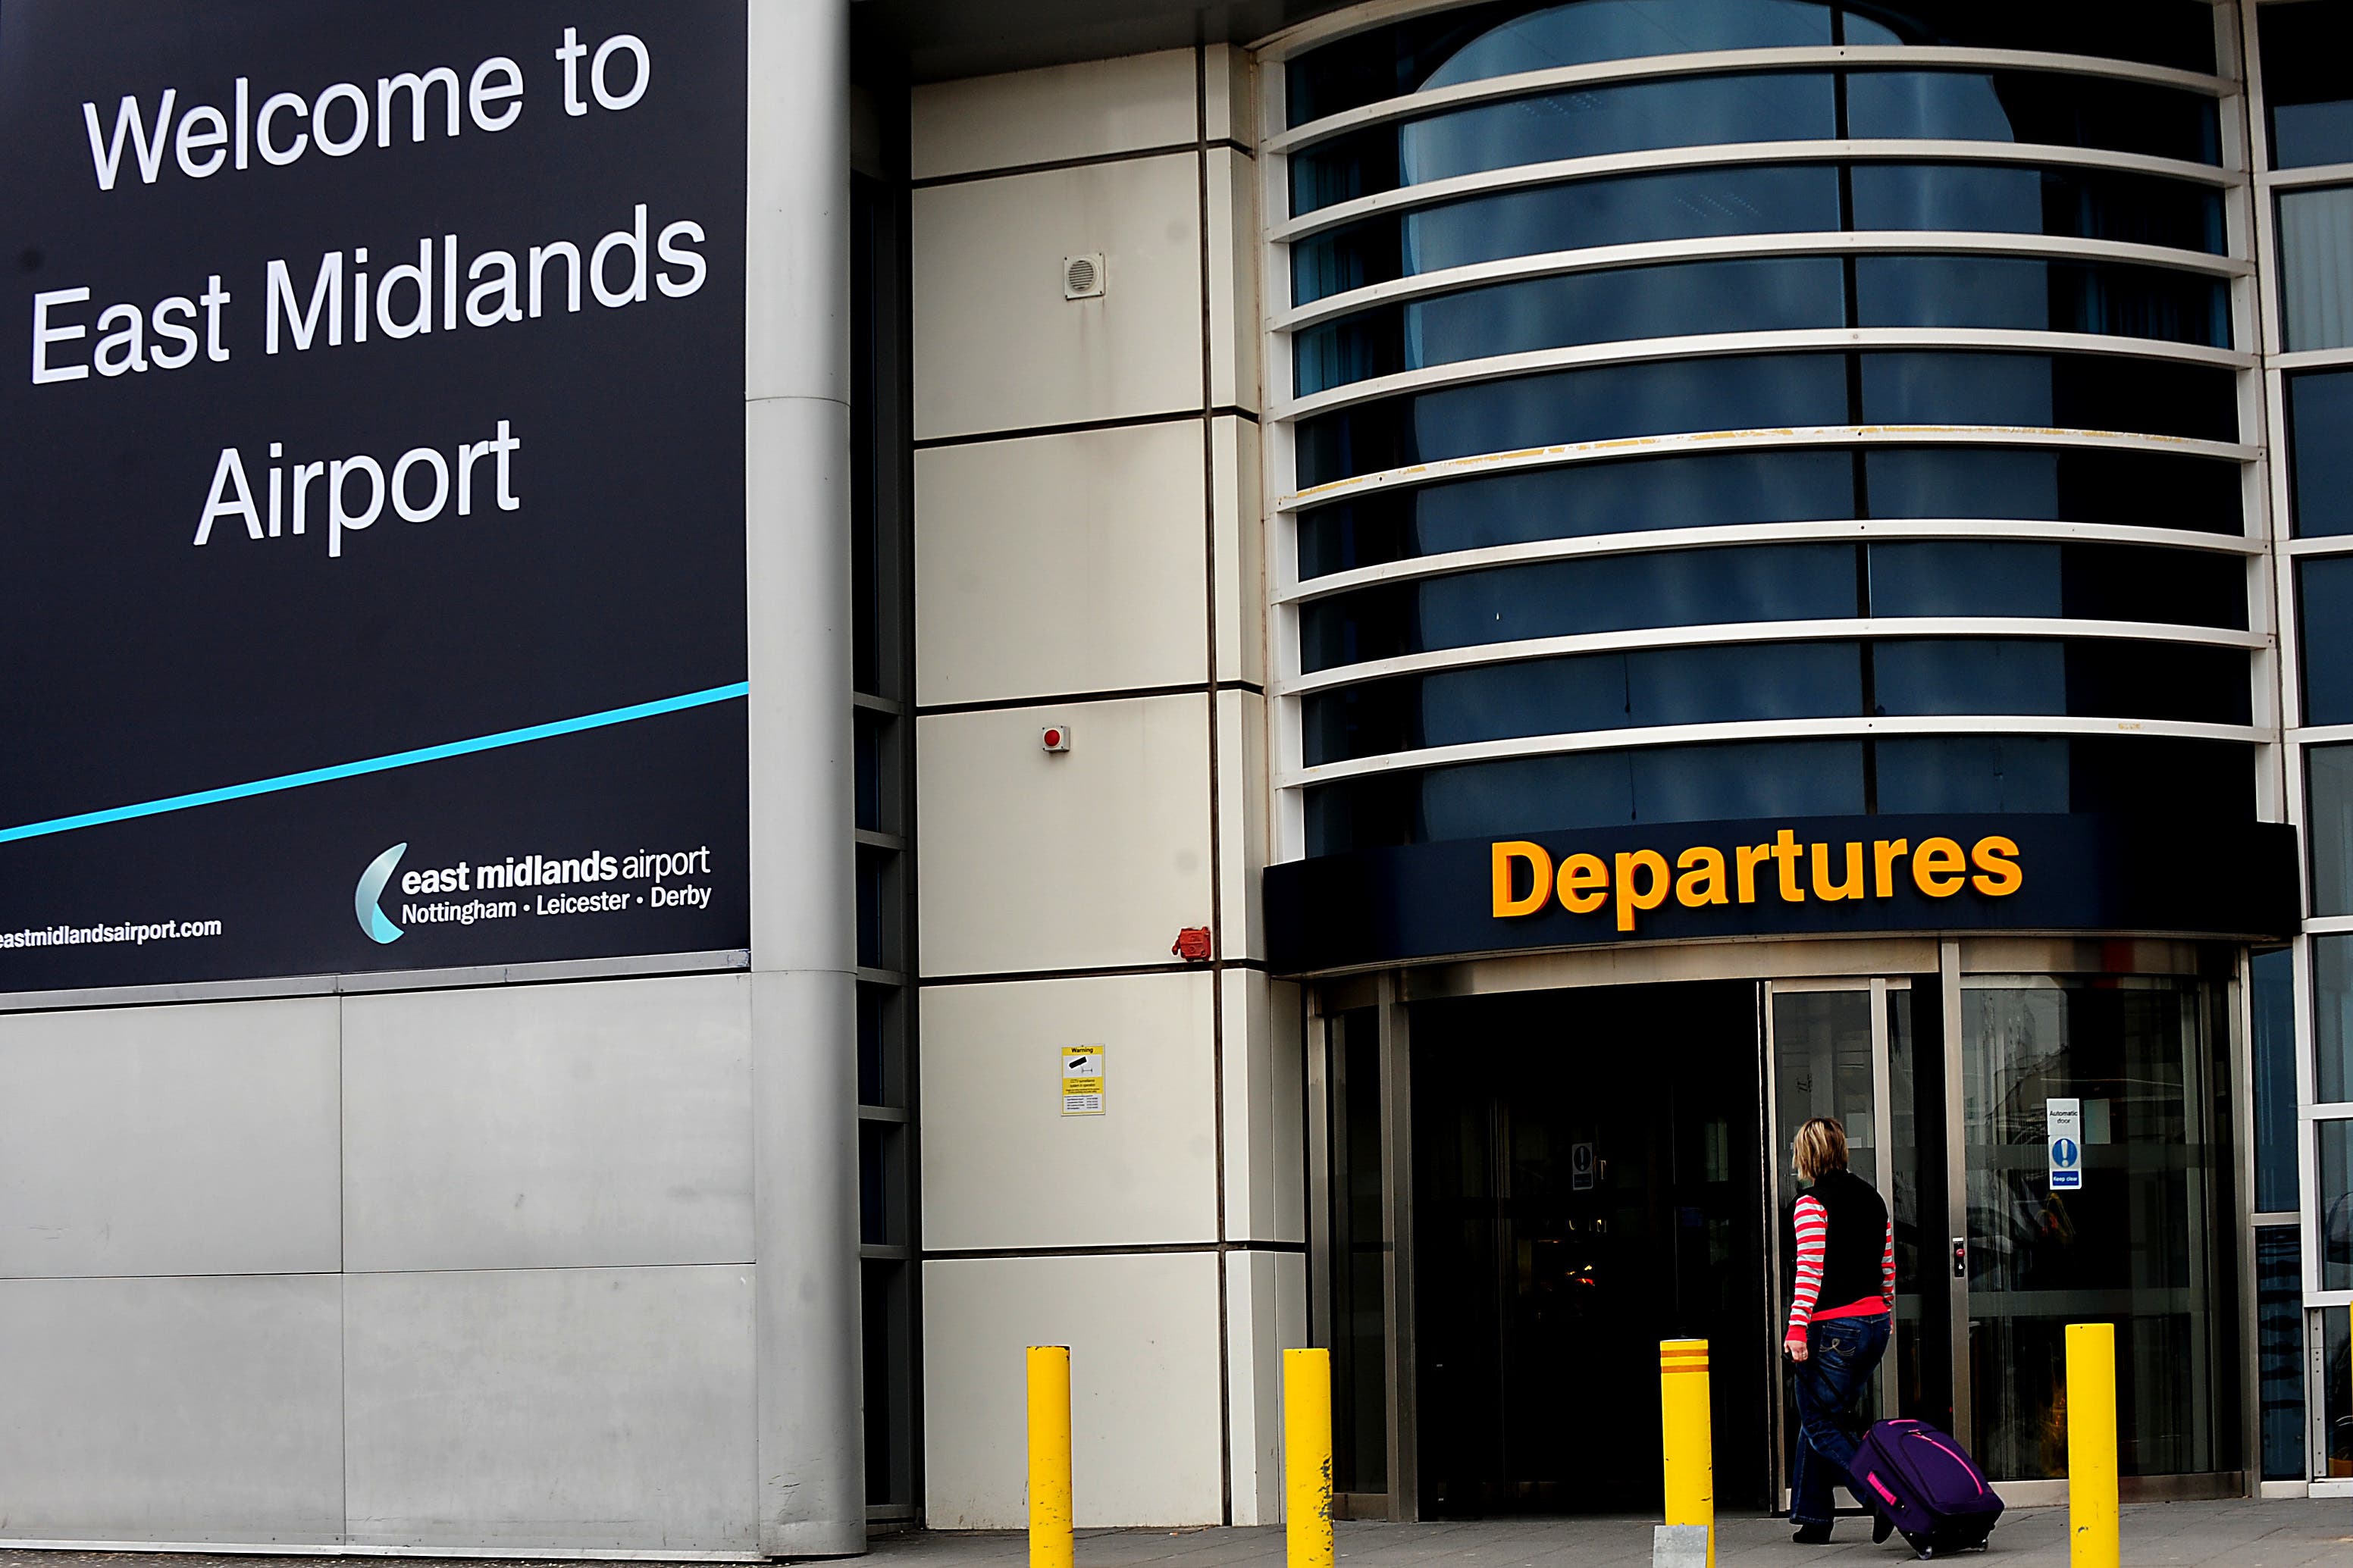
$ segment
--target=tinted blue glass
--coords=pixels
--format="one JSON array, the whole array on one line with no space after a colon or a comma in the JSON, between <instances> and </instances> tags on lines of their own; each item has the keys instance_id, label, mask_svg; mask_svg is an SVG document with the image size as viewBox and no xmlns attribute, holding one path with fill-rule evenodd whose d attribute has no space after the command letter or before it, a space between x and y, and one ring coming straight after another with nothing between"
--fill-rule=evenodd
<instances>
[{"instance_id":1,"label":"tinted blue glass","mask_svg":"<svg viewBox=\"0 0 2353 1568\"><path fill-rule=\"evenodd\" d=\"M1831 520L1850 517L1853 509L1852 462L1848 453L1835 450L1783 450L1726 453L1524 470L1464 481L1396 489L1308 510L1300 521L1300 574L1303 579L1380 563L1525 541L1722 523Z\"/></svg>"},{"instance_id":2,"label":"tinted blue glass","mask_svg":"<svg viewBox=\"0 0 2353 1568\"><path fill-rule=\"evenodd\" d=\"M2297 567L2301 609L2300 626L2306 725L2326 725L2353 722L2353 558L2319 558L2302 561Z\"/></svg>"},{"instance_id":3,"label":"tinted blue glass","mask_svg":"<svg viewBox=\"0 0 2353 1568\"><path fill-rule=\"evenodd\" d=\"M2295 533L2302 538L2353 534L2353 371L2292 375L2286 382L2292 454L2292 509Z\"/></svg>"},{"instance_id":4,"label":"tinted blue glass","mask_svg":"<svg viewBox=\"0 0 2353 1568\"><path fill-rule=\"evenodd\" d=\"M2293 952L2283 950L2255 956L2252 962L2253 1066L2256 1181L2255 1209L2260 1212L2292 1212L2298 1207L2296 1044L2295 1030Z\"/></svg>"},{"instance_id":5,"label":"tinted blue glass","mask_svg":"<svg viewBox=\"0 0 2353 1568\"><path fill-rule=\"evenodd\" d=\"M2270 121L2270 152L2274 167L2302 167L2353 161L2353 83L2346 76L2345 62L2353 52L2353 18L2342 5L2319 0L2316 3L2266 5L2258 14L2264 95Z\"/></svg>"},{"instance_id":6,"label":"tinted blue glass","mask_svg":"<svg viewBox=\"0 0 2353 1568\"><path fill-rule=\"evenodd\" d=\"M2308 746L2305 751L2307 789L2305 823L2309 855L2311 914L2323 917L2353 914L2353 745Z\"/></svg>"},{"instance_id":7,"label":"tinted blue glass","mask_svg":"<svg viewBox=\"0 0 2353 1568\"><path fill-rule=\"evenodd\" d=\"M2263 1476L2267 1480L2304 1480L2306 1477L2306 1342L2299 1226L2263 1226L2256 1231L2257 1323ZM2293 1152L2293 1139L2284 1146Z\"/></svg>"},{"instance_id":8,"label":"tinted blue glass","mask_svg":"<svg viewBox=\"0 0 2353 1568\"><path fill-rule=\"evenodd\" d=\"M1288 65L1287 118L1293 126L1358 106L1437 86L1548 66L1725 48L1819 45L1831 42L1829 7L1789 0L1581 0L1567 5L1509 1L1441 13L1361 33L1308 52ZM1883 4L1844 7L1844 41L1850 44L2010 47L2124 58L2211 74L2215 67L2212 10L2194 0L2077 0L2063 8L2021 0L1919 0Z\"/></svg>"},{"instance_id":9,"label":"tinted blue glass","mask_svg":"<svg viewBox=\"0 0 2353 1568\"><path fill-rule=\"evenodd\" d=\"M2221 279L2157 268L2011 258L1947 256L1865 256L1855 260L1857 325L1964 327L2084 332L2227 347L2230 338L2227 288Z\"/></svg>"},{"instance_id":10,"label":"tinted blue glass","mask_svg":"<svg viewBox=\"0 0 2353 1568\"><path fill-rule=\"evenodd\" d=\"M1888 740L1876 743L1878 809L1887 813L2063 813L2069 809L2069 742L2063 737L1959 736Z\"/></svg>"},{"instance_id":11,"label":"tinted blue glass","mask_svg":"<svg viewBox=\"0 0 2353 1568\"><path fill-rule=\"evenodd\" d=\"M1301 616L1303 668L1310 671L1402 654L1550 637L1662 626L1851 616L1857 612L1853 549L1842 543L1737 547L1567 561L1479 571L1359 590L1307 604Z\"/></svg>"},{"instance_id":12,"label":"tinted blue glass","mask_svg":"<svg viewBox=\"0 0 2353 1568\"><path fill-rule=\"evenodd\" d=\"M2219 117L2215 100L2194 93L2123 81L2041 72L1856 71L1848 74L1848 119L1852 135L1859 139L1936 139L2073 146L2152 155L2211 164L2220 163Z\"/></svg>"},{"instance_id":13,"label":"tinted blue glass","mask_svg":"<svg viewBox=\"0 0 2353 1568\"><path fill-rule=\"evenodd\" d=\"M1858 813L1863 808L1860 742L1830 742L1636 749L1616 753L1515 760L1428 771L1420 794L1424 826L1430 839L1477 837L1515 822L1523 832L1627 822L1673 822Z\"/></svg>"},{"instance_id":14,"label":"tinted blue glass","mask_svg":"<svg viewBox=\"0 0 2353 1568\"><path fill-rule=\"evenodd\" d=\"M1846 357L1826 353L1653 363L1554 373L1387 399L1303 420L1298 427L1297 468L1303 489L1412 463L1641 435L1847 423ZM2238 431L2235 377L2228 369L2093 356L1957 352L1861 353L1863 420L1874 424L2032 426L2130 431L2228 440Z\"/></svg>"},{"instance_id":15,"label":"tinted blue glass","mask_svg":"<svg viewBox=\"0 0 2353 1568\"><path fill-rule=\"evenodd\" d=\"M1873 644L1876 712L1888 715L2063 715L2246 724L2252 702L2249 656L2238 650L2135 641L1957 638L1880 640Z\"/></svg>"},{"instance_id":16,"label":"tinted blue glass","mask_svg":"<svg viewBox=\"0 0 2353 1568\"><path fill-rule=\"evenodd\" d=\"M1862 163L1851 169L1854 226L1859 230L1930 230L2020 233L2126 241L2223 254L2227 247L2221 194L2210 187L2138 175L2010 165Z\"/></svg>"},{"instance_id":17,"label":"tinted blue glass","mask_svg":"<svg viewBox=\"0 0 2353 1568\"><path fill-rule=\"evenodd\" d=\"M2237 439L2236 377L2227 369L2098 356L1942 353L1879 353L1862 355L1862 419L1873 424L2010 425L2138 432L2221 440Z\"/></svg>"},{"instance_id":18,"label":"tinted blue glass","mask_svg":"<svg viewBox=\"0 0 2353 1568\"><path fill-rule=\"evenodd\" d=\"M2040 0L1873 0L1846 9L1843 37L1851 45L1889 44L2016 48L2129 59L2204 73L2215 70L2214 13L2211 6L2191 0L2078 0L2058 6Z\"/></svg>"},{"instance_id":19,"label":"tinted blue glass","mask_svg":"<svg viewBox=\"0 0 2353 1568\"><path fill-rule=\"evenodd\" d=\"M1836 166L1815 164L1717 168L1599 179L1501 193L1373 218L1296 241L1291 246L1295 304L1374 283L1504 258L1577 248L1715 236L1838 230L1841 226Z\"/></svg>"},{"instance_id":20,"label":"tinted blue glass","mask_svg":"<svg viewBox=\"0 0 2353 1568\"><path fill-rule=\"evenodd\" d=\"M1294 334L1295 388L1302 395L1370 377L1517 352L1631 339L1731 331L1835 328L1844 323L1842 263L1834 257L1677 264L1536 279L1377 308Z\"/></svg>"},{"instance_id":21,"label":"tinted blue glass","mask_svg":"<svg viewBox=\"0 0 2353 1568\"><path fill-rule=\"evenodd\" d=\"M2321 1102L2339 1102L2353 1097L2353 937L2343 933L2315 934L2310 940L2312 975L2316 1096ZM2346 1250L2345 1266L2353 1269L2353 1227L2336 1238ZM2346 1186L2327 1182L2324 1171L2323 1196L2342 1201ZM2332 1283L2331 1289L2353 1288L2353 1276Z\"/></svg>"},{"instance_id":22,"label":"tinted blue glass","mask_svg":"<svg viewBox=\"0 0 2353 1568\"><path fill-rule=\"evenodd\" d=\"M1310 764L1409 750L1537 735L1677 724L1859 715L1862 710L1862 653L1855 643L1799 643L1756 647L1678 648L1520 662L1375 682L1310 696L1304 702L1305 756Z\"/></svg>"},{"instance_id":23,"label":"tinted blue glass","mask_svg":"<svg viewBox=\"0 0 2353 1568\"><path fill-rule=\"evenodd\" d=\"M2006 639L1887 639L1874 644L1874 697L1878 713L1889 715L1989 714L2053 715L2065 712L2065 646L2056 641Z\"/></svg>"},{"instance_id":24,"label":"tinted blue glass","mask_svg":"<svg viewBox=\"0 0 2353 1568\"><path fill-rule=\"evenodd\" d=\"M1863 456L1870 515L1881 519L1990 519L2125 523L2236 534L2243 532L2242 469L2235 462L2140 453L2087 450L1992 448L1971 447L1871 448Z\"/></svg>"},{"instance_id":25,"label":"tinted blue glass","mask_svg":"<svg viewBox=\"0 0 2353 1568\"><path fill-rule=\"evenodd\" d=\"M1392 398L1303 420L1298 426L1297 469L1303 488L1414 462L1647 434L1843 423L1847 406L1845 364L1841 355L1816 353L1665 362L1556 373Z\"/></svg>"},{"instance_id":26,"label":"tinted blue glass","mask_svg":"<svg viewBox=\"0 0 2353 1568\"><path fill-rule=\"evenodd\" d=\"M1984 540L1875 543L1869 550L1871 613L1881 617L1978 616L2054 617L2063 613L2059 545Z\"/></svg>"},{"instance_id":27,"label":"tinted blue glass","mask_svg":"<svg viewBox=\"0 0 2353 1568\"><path fill-rule=\"evenodd\" d=\"M1824 140L1836 134L1834 88L1830 75L1800 72L1634 82L1485 103L1312 144L1291 157L1292 208L1294 216L1360 195L1470 174L1536 163L1653 149L1758 141Z\"/></svg>"}]
</instances>

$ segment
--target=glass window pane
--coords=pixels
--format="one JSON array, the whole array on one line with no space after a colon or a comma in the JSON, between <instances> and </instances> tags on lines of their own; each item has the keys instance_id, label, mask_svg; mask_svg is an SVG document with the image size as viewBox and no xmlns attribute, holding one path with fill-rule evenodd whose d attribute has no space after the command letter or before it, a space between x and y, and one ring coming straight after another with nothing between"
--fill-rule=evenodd
<instances>
[{"instance_id":1,"label":"glass window pane","mask_svg":"<svg viewBox=\"0 0 2353 1568\"><path fill-rule=\"evenodd\" d=\"M2305 754L2307 774L2306 829L2310 856L2311 913L2316 916L2353 915L2353 744L2306 748Z\"/></svg>"},{"instance_id":2,"label":"glass window pane","mask_svg":"<svg viewBox=\"0 0 2353 1568\"><path fill-rule=\"evenodd\" d=\"M1377 308L1303 330L1293 336L1296 392L1303 395L1385 374L1518 352L1647 338L1749 331L1789 331L1841 326L1845 318L1842 264L1836 257L1704 262L1586 273L1525 280Z\"/></svg>"},{"instance_id":3,"label":"glass window pane","mask_svg":"<svg viewBox=\"0 0 2353 1568\"><path fill-rule=\"evenodd\" d=\"M1870 516L1880 519L1988 519L2122 523L2180 528L2237 535L2242 532L2242 468L2233 462L2138 453L2037 448L2006 449L1972 447L1872 447L1864 452Z\"/></svg>"},{"instance_id":4,"label":"glass window pane","mask_svg":"<svg viewBox=\"0 0 2353 1568\"><path fill-rule=\"evenodd\" d=\"M2240 745L2147 737L2082 738L2035 736L1968 735L1883 739L1874 742L1877 811L1892 815L1952 813L2139 813L2147 810L2147 779L2165 778L2168 807L2247 820L2253 818L2253 750Z\"/></svg>"},{"instance_id":5,"label":"glass window pane","mask_svg":"<svg viewBox=\"0 0 2353 1568\"><path fill-rule=\"evenodd\" d=\"M1303 667L1308 671L1434 649L1647 627L1853 616L1857 610L1852 548L1843 544L1797 544L1672 552L1492 569L1359 590L1307 604L1301 617Z\"/></svg>"},{"instance_id":6,"label":"glass window pane","mask_svg":"<svg viewBox=\"0 0 2353 1568\"><path fill-rule=\"evenodd\" d=\"M1293 214L1298 216L1365 195L1500 168L1615 153L1751 142L1828 140L1837 134L1833 78L1826 73L1790 72L1641 81L1504 100L1355 132L1306 146L1290 159Z\"/></svg>"},{"instance_id":7,"label":"glass window pane","mask_svg":"<svg viewBox=\"0 0 2353 1568\"><path fill-rule=\"evenodd\" d=\"M1855 228L1862 230L1921 230L1999 232L2115 240L2223 254L2227 247L2221 193L2209 187L2139 175L2011 165L1872 163L1853 164L1851 174Z\"/></svg>"},{"instance_id":8,"label":"glass window pane","mask_svg":"<svg viewBox=\"0 0 2353 1568\"><path fill-rule=\"evenodd\" d=\"M2322 934L2310 938L2317 1100L2324 1103L2353 1100L2353 934ZM2324 1181L2324 1197L2332 1191ZM2342 1288L2353 1288L2352 1279Z\"/></svg>"},{"instance_id":9,"label":"glass window pane","mask_svg":"<svg viewBox=\"0 0 2353 1568\"><path fill-rule=\"evenodd\" d=\"M1878 616L1988 616L2054 617L2063 613L2060 546L2013 542L1936 541L1913 543L1875 543L1868 548L1872 614Z\"/></svg>"},{"instance_id":10,"label":"glass window pane","mask_svg":"<svg viewBox=\"0 0 2353 1568\"><path fill-rule=\"evenodd\" d=\"M1504 760L1346 781L1309 790L1305 807L1311 856L1396 845L1625 824L1861 814L1864 804L1862 745L1852 742L1810 742L1663 748Z\"/></svg>"},{"instance_id":11,"label":"glass window pane","mask_svg":"<svg viewBox=\"0 0 2353 1568\"><path fill-rule=\"evenodd\" d=\"M1288 66L1288 121L1293 126L1366 103L1451 83L1549 67L1715 49L1826 45L1831 42L1830 7L1814 0L1574 0L1567 5L1537 5L1521 2L1471 7L1357 35L1304 54Z\"/></svg>"},{"instance_id":12,"label":"glass window pane","mask_svg":"<svg viewBox=\"0 0 2353 1568\"><path fill-rule=\"evenodd\" d=\"M2057 641L2009 639L1885 639L1873 644L1875 712L1884 715L1964 714L2057 715L2065 711L2067 646Z\"/></svg>"},{"instance_id":13,"label":"glass window pane","mask_svg":"<svg viewBox=\"0 0 2353 1568\"><path fill-rule=\"evenodd\" d=\"M2295 1226L2270 1226L2256 1231L2257 1322L2263 1479L2268 1480L2305 1479L2306 1457L2305 1370L2306 1364L2300 1235Z\"/></svg>"},{"instance_id":14,"label":"glass window pane","mask_svg":"<svg viewBox=\"0 0 2353 1568\"><path fill-rule=\"evenodd\" d=\"M2285 382L2291 439L2291 502L2295 531L2300 537L2337 536L2353 532L2353 371L2290 375Z\"/></svg>"},{"instance_id":15,"label":"glass window pane","mask_svg":"<svg viewBox=\"0 0 2353 1568\"><path fill-rule=\"evenodd\" d=\"M2139 153L2211 164L2220 163L2219 116L2214 100L2189 92L2128 82L2042 72L1855 71L1848 74L1849 134L1860 139L1940 139L2073 146Z\"/></svg>"},{"instance_id":16,"label":"glass window pane","mask_svg":"<svg viewBox=\"0 0 2353 1568\"><path fill-rule=\"evenodd\" d=\"M2283 193L2278 201L2279 237L2284 345L2290 352L2353 346L2353 186Z\"/></svg>"},{"instance_id":17,"label":"glass window pane","mask_svg":"<svg viewBox=\"0 0 2353 1568\"><path fill-rule=\"evenodd\" d=\"M2255 956L2252 961L2253 1065L2256 1211L2276 1213L2292 1212L2299 1206L2299 1176L2296 1152L2298 1100L2294 1011L2294 956L2285 949Z\"/></svg>"},{"instance_id":18,"label":"glass window pane","mask_svg":"<svg viewBox=\"0 0 2353 1568\"><path fill-rule=\"evenodd\" d=\"M1303 489L1412 463L1637 436L1851 423L1845 355L1820 352L1641 363L1551 373L1379 400L1302 420L1298 427L1297 478ZM2055 426L2233 440L2239 432L2236 380L2230 369L2094 355L1972 353L1862 353L1862 421L1873 424Z\"/></svg>"},{"instance_id":19,"label":"glass window pane","mask_svg":"<svg viewBox=\"0 0 2353 1568\"><path fill-rule=\"evenodd\" d=\"M2353 722L2353 557L2308 559L2297 564L2304 684L2304 722L2309 726Z\"/></svg>"},{"instance_id":20,"label":"glass window pane","mask_svg":"<svg viewBox=\"0 0 2353 1568\"><path fill-rule=\"evenodd\" d=\"M1844 41L1852 45L1884 44L2019 48L2129 59L2204 73L2215 69L2214 15L2211 6L2182 0L2077 0L2063 6L2034 4L2030 0L1874 0L1868 5L1847 9Z\"/></svg>"},{"instance_id":21,"label":"glass window pane","mask_svg":"<svg viewBox=\"0 0 2353 1568\"><path fill-rule=\"evenodd\" d=\"M2353 84L2343 65L2353 49L2353 17L2341 4L2319 0L2316 3L2264 5L2258 13L2264 94L2270 122L2272 164L2282 169L2353 161Z\"/></svg>"},{"instance_id":22,"label":"glass window pane","mask_svg":"<svg viewBox=\"0 0 2353 1568\"><path fill-rule=\"evenodd\" d=\"M2324 1290L2353 1289L2353 1121L2327 1121L2317 1123L2319 1201L2322 1279L2318 1288Z\"/></svg>"},{"instance_id":23,"label":"glass window pane","mask_svg":"<svg viewBox=\"0 0 2353 1568\"><path fill-rule=\"evenodd\" d=\"M1388 280L1505 258L1605 246L1708 237L1793 232L1836 232L1841 227L1836 165L1726 166L1588 180L1470 198L1366 220L1295 241L1292 248L1294 303L1305 304L1335 293Z\"/></svg>"},{"instance_id":24,"label":"glass window pane","mask_svg":"<svg viewBox=\"0 0 2353 1568\"><path fill-rule=\"evenodd\" d=\"M1362 566L1506 543L1709 524L1839 520L1853 515L1855 496L1851 456L1843 451L1817 449L1725 453L1630 461L1573 464L1428 486L1391 488L1303 513L1300 525L1300 574L1303 580Z\"/></svg>"},{"instance_id":25,"label":"glass window pane","mask_svg":"<svg viewBox=\"0 0 2353 1568\"><path fill-rule=\"evenodd\" d=\"M1957 327L2097 333L2221 347L2230 343L2227 287L2221 279L2156 268L1988 258L1866 256L1855 259L1857 325Z\"/></svg>"}]
</instances>

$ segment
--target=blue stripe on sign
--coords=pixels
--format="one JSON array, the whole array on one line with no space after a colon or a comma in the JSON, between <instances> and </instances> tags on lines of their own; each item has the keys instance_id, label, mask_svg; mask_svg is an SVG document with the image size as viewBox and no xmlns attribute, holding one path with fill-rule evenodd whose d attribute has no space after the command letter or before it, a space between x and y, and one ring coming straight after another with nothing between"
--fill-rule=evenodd
<instances>
[{"instance_id":1,"label":"blue stripe on sign","mask_svg":"<svg viewBox=\"0 0 2353 1568\"><path fill-rule=\"evenodd\" d=\"M733 700L748 695L748 680L573 718L260 780L1 829L0 844L206 805L387 771L602 728Z\"/></svg>"}]
</instances>

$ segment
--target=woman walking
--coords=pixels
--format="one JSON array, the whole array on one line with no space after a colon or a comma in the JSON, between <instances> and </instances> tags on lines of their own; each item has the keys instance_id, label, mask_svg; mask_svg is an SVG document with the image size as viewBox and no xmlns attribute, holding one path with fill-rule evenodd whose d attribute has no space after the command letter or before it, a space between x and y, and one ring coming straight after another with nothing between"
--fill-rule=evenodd
<instances>
[{"instance_id":1,"label":"woman walking","mask_svg":"<svg viewBox=\"0 0 2353 1568\"><path fill-rule=\"evenodd\" d=\"M1851 1172L1845 1131L1838 1121L1817 1117L1805 1122L1794 1139L1793 1168L1810 1188L1797 1199L1793 1220L1797 1258L1795 1291L1783 1348L1792 1360L1799 1434L1792 1482L1791 1518L1797 1544L1829 1542L1834 1512L1833 1484L1845 1480L1858 1445L1853 1409L1888 1346L1894 1291L1894 1236L1888 1207L1873 1187Z\"/></svg>"}]
</instances>

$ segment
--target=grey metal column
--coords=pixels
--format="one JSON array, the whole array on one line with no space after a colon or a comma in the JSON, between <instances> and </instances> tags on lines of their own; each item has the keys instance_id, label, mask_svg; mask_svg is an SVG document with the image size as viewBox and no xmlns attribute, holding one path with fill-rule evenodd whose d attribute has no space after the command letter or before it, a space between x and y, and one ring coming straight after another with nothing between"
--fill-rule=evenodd
<instances>
[{"instance_id":1,"label":"grey metal column","mask_svg":"<svg viewBox=\"0 0 2353 1568\"><path fill-rule=\"evenodd\" d=\"M849 24L847 0L748 0L749 129L745 393L753 896L752 1008L755 1187L758 1549L770 1556L840 1555L866 1550L857 1210L849 514Z\"/></svg>"},{"instance_id":2,"label":"grey metal column","mask_svg":"<svg viewBox=\"0 0 2353 1568\"><path fill-rule=\"evenodd\" d=\"M1418 1347L1413 1321L1414 1274L1409 1015L1399 996L1397 976L1383 976L1379 1031L1382 1178L1388 1409L1388 1496L1391 1520L1418 1520Z\"/></svg>"},{"instance_id":3,"label":"grey metal column","mask_svg":"<svg viewBox=\"0 0 2353 1568\"><path fill-rule=\"evenodd\" d=\"M1955 1247L1967 1247L1968 1213L1964 1061L1960 975L1960 943L1948 939L1940 944L1939 988L1944 1056L1943 1154L1946 1163L1947 1235ZM1948 1289L1954 1435L1966 1443L1973 1442L1972 1374L1968 1288L1966 1265L1957 1272L1949 1248L1942 1265Z\"/></svg>"}]
</instances>

